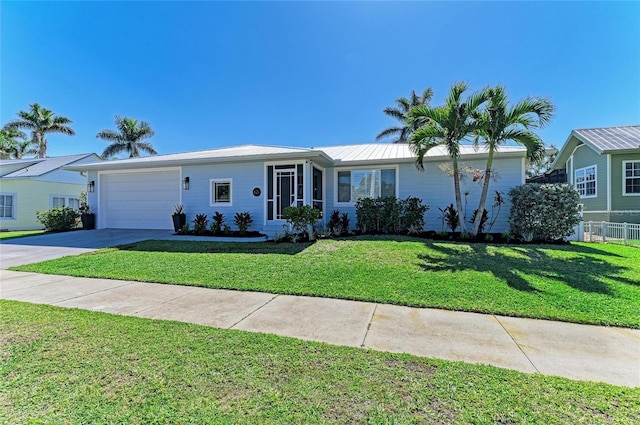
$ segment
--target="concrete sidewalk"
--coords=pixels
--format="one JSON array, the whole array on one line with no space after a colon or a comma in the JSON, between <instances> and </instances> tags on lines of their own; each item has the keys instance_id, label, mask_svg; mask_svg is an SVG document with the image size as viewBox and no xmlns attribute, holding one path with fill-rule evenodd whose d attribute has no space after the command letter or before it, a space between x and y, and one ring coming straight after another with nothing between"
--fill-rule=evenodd
<instances>
[{"instance_id":1,"label":"concrete sidewalk","mask_svg":"<svg viewBox=\"0 0 640 425\"><path fill-rule=\"evenodd\" d=\"M364 302L262 293L207 289L198 287L49 275L1 270L0 298L158 319L174 320L224 328L269 333L303 339L390 352L404 352L420 356L487 364L525 372L561 376L573 379L597 381L632 387L640 387L640 330L613 328L432 309L413 308Z\"/></svg>"}]
</instances>

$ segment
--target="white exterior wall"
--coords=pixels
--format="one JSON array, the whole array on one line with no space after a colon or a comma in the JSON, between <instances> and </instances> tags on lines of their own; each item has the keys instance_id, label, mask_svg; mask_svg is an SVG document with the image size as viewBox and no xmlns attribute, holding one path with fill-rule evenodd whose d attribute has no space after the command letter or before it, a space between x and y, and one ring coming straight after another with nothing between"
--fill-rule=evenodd
<instances>
[{"instance_id":1,"label":"white exterior wall","mask_svg":"<svg viewBox=\"0 0 640 425\"><path fill-rule=\"evenodd\" d=\"M69 196L79 198L81 192L87 188L83 178L82 184L59 183L32 179L8 179L0 181L0 192L14 195L14 208L15 219L9 219L0 218L0 229L15 230L31 230L42 229L43 225L36 219L36 211L44 211L51 208L51 196L56 195Z\"/></svg>"}]
</instances>

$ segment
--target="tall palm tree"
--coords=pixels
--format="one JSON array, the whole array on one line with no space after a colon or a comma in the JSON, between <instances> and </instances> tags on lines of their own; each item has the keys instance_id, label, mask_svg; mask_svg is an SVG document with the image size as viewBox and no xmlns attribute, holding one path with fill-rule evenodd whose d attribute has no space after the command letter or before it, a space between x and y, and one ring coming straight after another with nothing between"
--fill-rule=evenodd
<instances>
[{"instance_id":1,"label":"tall palm tree","mask_svg":"<svg viewBox=\"0 0 640 425\"><path fill-rule=\"evenodd\" d=\"M102 154L103 159L107 159L115 156L123 152L128 154L130 158L139 157L141 151L149 153L151 155L156 155L157 153L151 144L142 140L150 138L155 134L147 122L139 122L135 119L126 117L122 118L116 115L115 123L118 131L106 129L98 133L96 137L113 143L106 147Z\"/></svg>"},{"instance_id":2,"label":"tall palm tree","mask_svg":"<svg viewBox=\"0 0 640 425\"><path fill-rule=\"evenodd\" d=\"M47 153L47 142L45 135L49 133L60 133L70 135L75 135L74 130L68 126L73 122L69 119L62 116L56 116L52 111L40 106L37 102L29 105L30 111L18 111L19 119L14 120L5 125L5 129L11 130L26 129L31 130L32 137L31 142L37 149L37 158L45 158Z\"/></svg>"},{"instance_id":3,"label":"tall palm tree","mask_svg":"<svg viewBox=\"0 0 640 425\"><path fill-rule=\"evenodd\" d=\"M403 97L396 99L396 107L388 107L383 110L385 114L400 121L403 125L399 126L393 126L384 130L376 137L376 141L392 136L396 138L391 143L407 143L412 133L420 125L417 122L412 125L407 124L408 112L414 107L428 104L433 96L433 89L428 88L419 96L413 90L409 99Z\"/></svg>"},{"instance_id":4,"label":"tall palm tree","mask_svg":"<svg viewBox=\"0 0 640 425\"><path fill-rule=\"evenodd\" d=\"M461 141L469 137L474 133L476 126L473 116L481 105L487 101L487 93L483 91L470 95L464 101L462 97L468 86L465 82L460 82L453 85L443 106L433 107L425 105L412 108L408 115L408 124L414 126L417 122L419 126L412 134L409 141L412 151L417 155L416 164L419 169L424 170L424 157L430 148L440 144L444 144L452 161L452 166L457 213L462 216L463 207L460 186L460 173L458 163ZM466 227L465 220L460 220L461 231L466 234Z\"/></svg>"},{"instance_id":5,"label":"tall palm tree","mask_svg":"<svg viewBox=\"0 0 640 425\"><path fill-rule=\"evenodd\" d=\"M478 126L475 131L476 137L473 144L478 144L481 138L488 151L488 156L481 195L476 216L471 233L474 237L478 234L481 223L490 181L494 152L502 145L509 141L513 141L526 147L528 159L533 162L541 161L545 154L545 145L539 137L532 130L543 127L552 119L554 107L547 98L528 97L510 105L504 87L498 86L491 88L485 89L489 99L485 107L478 111L475 117Z\"/></svg>"}]
</instances>

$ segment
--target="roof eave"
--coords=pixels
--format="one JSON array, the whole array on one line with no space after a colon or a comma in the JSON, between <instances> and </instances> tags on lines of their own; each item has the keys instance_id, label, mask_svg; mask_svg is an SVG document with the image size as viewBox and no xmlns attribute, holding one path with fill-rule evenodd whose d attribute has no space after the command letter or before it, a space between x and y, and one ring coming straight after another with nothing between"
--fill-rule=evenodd
<instances>
[{"instance_id":1,"label":"roof eave","mask_svg":"<svg viewBox=\"0 0 640 425\"><path fill-rule=\"evenodd\" d=\"M263 154L243 156L192 158L166 160L143 162L123 162L115 163L107 161L98 163L86 164L63 167L66 169L74 171L92 171L152 168L213 163L249 162L256 161L275 161L296 158L307 159L318 158L322 158L322 162L332 164L334 161L323 152L314 150L309 151Z\"/></svg>"}]
</instances>

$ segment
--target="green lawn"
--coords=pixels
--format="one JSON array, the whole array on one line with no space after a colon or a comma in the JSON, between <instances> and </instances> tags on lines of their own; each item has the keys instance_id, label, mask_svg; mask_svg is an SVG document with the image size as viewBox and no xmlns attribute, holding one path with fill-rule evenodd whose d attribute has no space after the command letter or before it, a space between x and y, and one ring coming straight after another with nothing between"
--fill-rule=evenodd
<instances>
[{"instance_id":1,"label":"green lawn","mask_svg":"<svg viewBox=\"0 0 640 425\"><path fill-rule=\"evenodd\" d=\"M18 231L0 232L0 240L4 240L23 237L36 235L45 233L44 232L44 230L31 230L27 231Z\"/></svg>"},{"instance_id":2,"label":"green lawn","mask_svg":"<svg viewBox=\"0 0 640 425\"><path fill-rule=\"evenodd\" d=\"M196 285L214 288L225 288L329 297L537 318L543 318L575 322L640 328L638 309L640 297L640 249L613 245L577 244L560 246L542 245L495 245L439 242L408 238L368 238L346 240L321 240L313 244L235 243L150 241L14 268L19 270L45 273Z\"/></svg>"},{"instance_id":3,"label":"green lawn","mask_svg":"<svg viewBox=\"0 0 640 425\"><path fill-rule=\"evenodd\" d=\"M606 423L631 424L640 422L640 390L516 372L493 367L435 360L303 341L276 336L218 329L189 324L136 318L0 300L0 423L14 424L125 423L129 424L282 423L535 423L545 424L576 423L595 424Z\"/></svg>"}]
</instances>

